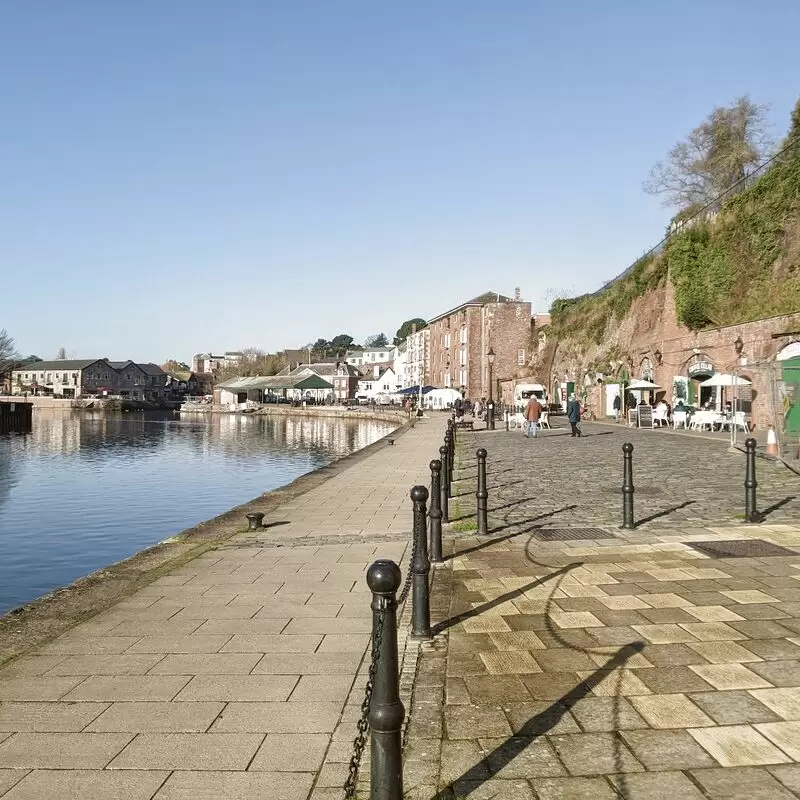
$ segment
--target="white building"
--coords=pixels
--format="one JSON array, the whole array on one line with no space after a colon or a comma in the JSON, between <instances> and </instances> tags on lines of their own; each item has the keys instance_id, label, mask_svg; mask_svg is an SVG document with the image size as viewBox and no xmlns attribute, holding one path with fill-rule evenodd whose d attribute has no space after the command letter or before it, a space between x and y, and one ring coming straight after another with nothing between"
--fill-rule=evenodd
<instances>
[{"instance_id":1,"label":"white building","mask_svg":"<svg viewBox=\"0 0 800 800\"><path fill-rule=\"evenodd\" d=\"M402 388L406 388L412 384L409 377L408 370L408 344L407 340L402 342L394 348L393 359L393 367L398 383Z\"/></svg>"},{"instance_id":2,"label":"white building","mask_svg":"<svg viewBox=\"0 0 800 800\"><path fill-rule=\"evenodd\" d=\"M351 365L360 368L375 365L379 365L384 369L391 364L395 348L391 346L384 347L369 347L365 348L361 351L348 351L346 354L346 362Z\"/></svg>"},{"instance_id":3,"label":"white building","mask_svg":"<svg viewBox=\"0 0 800 800\"><path fill-rule=\"evenodd\" d=\"M358 381L358 388L357 397L369 400L375 399L380 395L385 395L392 394L398 391L402 388L398 381L397 376L392 368L387 368L376 378L366 377Z\"/></svg>"},{"instance_id":4,"label":"white building","mask_svg":"<svg viewBox=\"0 0 800 800\"><path fill-rule=\"evenodd\" d=\"M407 386L424 385L430 380L430 330L426 328L410 334L406 341L407 343L406 366Z\"/></svg>"}]
</instances>

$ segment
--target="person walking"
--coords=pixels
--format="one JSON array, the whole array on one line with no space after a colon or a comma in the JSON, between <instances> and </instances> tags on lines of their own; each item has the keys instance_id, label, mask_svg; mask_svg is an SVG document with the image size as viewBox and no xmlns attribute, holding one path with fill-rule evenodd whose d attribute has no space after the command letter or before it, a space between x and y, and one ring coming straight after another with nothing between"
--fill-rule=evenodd
<instances>
[{"instance_id":1,"label":"person walking","mask_svg":"<svg viewBox=\"0 0 800 800\"><path fill-rule=\"evenodd\" d=\"M577 399L575 394L571 394L567 407L567 416L571 426L571 436L580 438L582 435L579 425L581 417L581 410L579 401Z\"/></svg>"},{"instance_id":2,"label":"person walking","mask_svg":"<svg viewBox=\"0 0 800 800\"><path fill-rule=\"evenodd\" d=\"M541 406L536 396L532 395L529 400L525 412L525 418L527 423L526 430L526 438L536 438L538 434L538 425L541 414Z\"/></svg>"},{"instance_id":3,"label":"person walking","mask_svg":"<svg viewBox=\"0 0 800 800\"><path fill-rule=\"evenodd\" d=\"M619 393L614 397L613 404L614 415L617 423L619 423L621 407L621 399Z\"/></svg>"}]
</instances>

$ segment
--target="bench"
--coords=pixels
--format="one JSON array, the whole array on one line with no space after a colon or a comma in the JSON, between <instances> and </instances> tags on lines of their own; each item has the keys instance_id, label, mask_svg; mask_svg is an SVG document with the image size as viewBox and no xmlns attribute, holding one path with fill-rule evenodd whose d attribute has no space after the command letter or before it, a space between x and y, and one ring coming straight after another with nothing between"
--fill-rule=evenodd
<instances>
[{"instance_id":1,"label":"bench","mask_svg":"<svg viewBox=\"0 0 800 800\"><path fill-rule=\"evenodd\" d=\"M455 422L455 427L465 429L472 431L474 430L474 421L470 420L460 420Z\"/></svg>"}]
</instances>

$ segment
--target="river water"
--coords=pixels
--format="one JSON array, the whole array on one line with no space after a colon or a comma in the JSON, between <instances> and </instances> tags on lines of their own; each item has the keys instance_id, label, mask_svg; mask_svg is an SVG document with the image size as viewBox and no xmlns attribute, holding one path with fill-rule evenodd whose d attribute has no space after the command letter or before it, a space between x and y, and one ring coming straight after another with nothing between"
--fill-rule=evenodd
<instances>
[{"instance_id":1,"label":"river water","mask_svg":"<svg viewBox=\"0 0 800 800\"><path fill-rule=\"evenodd\" d=\"M335 418L235 415L188 415L130 413L113 415L36 410L31 435L0 436L0 613L135 553L166 538L367 445L389 433L395 427L389 422Z\"/></svg>"}]
</instances>

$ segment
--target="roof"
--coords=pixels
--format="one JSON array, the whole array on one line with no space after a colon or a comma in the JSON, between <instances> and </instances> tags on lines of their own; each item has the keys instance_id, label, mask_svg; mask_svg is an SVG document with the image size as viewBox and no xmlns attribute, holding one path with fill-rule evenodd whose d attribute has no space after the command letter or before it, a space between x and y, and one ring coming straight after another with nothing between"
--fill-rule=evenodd
<instances>
[{"instance_id":1,"label":"roof","mask_svg":"<svg viewBox=\"0 0 800 800\"><path fill-rule=\"evenodd\" d=\"M428 320L428 324L449 316L469 306L483 306L492 303L498 303L517 302L512 298L490 291L482 294L465 302L454 308L438 315Z\"/></svg>"},{"instance_id":2,"label":"roof","mask_svg":"<svg viewBox=\"0 0 800 800\"><path fill-rule=\"evenodd\" d=\"M114 369L118 371L122 370L129 366L133 366L139 369L144 372L142 366L136 363L129 359L130 360L124 361L108 361L107 363Z\"/></svg>"},{"instance_id":3,"label":"roof","mask_svg":"<svg viewBox=\"0 0 800 800\"><path fill-rule=\"evenodd\" d=\"M22 365L16 368L31 371L36 371L49 370L53 371L76 370L81 370L103 359L84 359L82 360L58 360L34 362Z\"/></svg>"},{"instance_id":4,"label":"roof","mask_svg":"<svg viewBox=\"0 0 800 800\"><path fill-rule=\"evenodd\" d=\"M167 374L161 369L161 367L153 363L137 363L136 366L143 370L147 375L154 376L158 376Z\"/></svg>"},{"instance_id":5,"label":"roof","mask_svg":"<svg viewBox=\"0 0 800 800\"><path fill-rule=\"evenodd\" d=\"M334 386L317 375L311 374L310 375L292 376L288 375L241 377L219 384L215 388L236 392L254 390L309 389L333 389Z\"/></svg>"}]
</instances>

